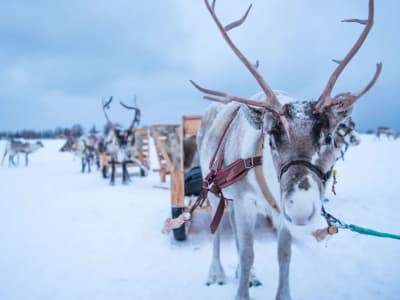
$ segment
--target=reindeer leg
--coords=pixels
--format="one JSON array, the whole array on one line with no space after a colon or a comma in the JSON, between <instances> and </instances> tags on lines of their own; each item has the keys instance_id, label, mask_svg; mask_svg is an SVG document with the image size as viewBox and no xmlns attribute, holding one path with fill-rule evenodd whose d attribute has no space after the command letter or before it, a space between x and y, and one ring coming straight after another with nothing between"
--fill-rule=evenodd
<instances>
[{"instance_id":1,"label":"reindeer leg","mask_svg":"<svg viewBox=\"0 0 400 300\"><path fill-rule=\"evenodd\" d=\"M239 252L239 285L235 300L250 300L249 292L250 278L251 271L254 261L254 235L256 215L255 208L249 206L250 201L247 198L245 202L240 200L234 201L234 219Z\"/></svg>"},{"instance_id":2,"label":"reindeer leg","mask_svg":"<svg viewBox=\"0 0 400 300\"><path fill-rule=\"evenodd\" d=\"M122 180L123 184L127 184L128 183L127 180L127 172L126 161L123 161L122 164Z\"/></svg>"},{"instance_id":3,"label":"reindeer leg","mask_svg":"<svg viewBox=\"0 0 400 300\"><path fill-rule=\"evenodd\" d=\"M239 247L237 233L236 225L234 219L235 221L235 215L233 207L231 206L229 210L229 217L230 223L235 239L235 243L238 255L239 255ZM262 284L260 280L256 276L254 267L253 265L250 271L249 287L254 287L261 286ZM240 265L238 264L235 274L235 278L239 278L240 269Z\"/></svg>"},{"instance_id":4,"label":"reindeer leg","mask_svg":"<svg viewBox=\"0 0 400 300\"><path fill-rule=\"evenodd\" d=\"M7 149L6 149L3 156L1 163L2 166L4 162L4 160L8 152Z\"/></svg>"},{"instance_id":5,"label":"reindeer leg","mask_svg":"<svg viewBox=\"0 0 400 300\"><path fill-rule=\"evenodd\" d=\"M130 182L131 182L130 176L128 170L127 165L127 161L125 164L125 179L127 183Z\"/></svg>"},{"instance_id":6,"label":"reindeer leg","mask_svg":"<svg viewBox=\"0 0 400 300\"><path fill-rule=\"evenodd\" d=\"M289 268L291 256L291 246L292 238L289 232L286 228L282 227L279 231L278 236L278 252L279 274L279 283L276 298L276 300L291 300L289 285Z\"/></svg>"},{"instance_id":7,"label":"reindeer leg","mask_svg":"<svg viewBox=\"0 0 400 300\"><path fill-rule=\"evenodd\" d=\"M85 166L86 168L85 164L85 160L83 156L81 159L81 173L84 173L85 171Z\"/></svg>"},{"instance_id":8,"label":"reindeer leg","mask_svg":"<svg viewBox=\"0 0 400 300\"><path fill-rule=\"evenodd\" d=\"M110 184L113 185L115 184L115 161L113 158L111 161L111 175Z\"/></svg>"},{"instance_id":9,"label":"reindeer leg","mask_svg":"<svg viewBox=\"0 0 400 300\"><path fill-rule=\"evenodd\" d=\"M26 153L25 156L25 166L28 166L28 161L29 163L28 159L28 155L30 154Z\"/></svg>"},{"instance_id":10,"label":"reindeer leg","mask_svg":"<svg viewBox=\"0 0 400 300\"><path fill-rule=\"evenodd\" d=\"M207 279L206 285L208 286L214 283L218 283L220 285L224 285L226 282L226 277L220 258L220 226L214 234L213 239L213 244L212 261L209 270L208 281ZM214 215L216 210L217 205L212 205L213 212L212 215ZM209 194L209 198L213 198L215 199L217 198L213 195ZM217 199L213 203L217 204Z\"/></svg>"},{"instance_id":11,"label":"reindeer leg","mask_svg":"<svg viewBox=\"0 0 400 300\"><path fill-rule=\"evenodd\" d=\"M96 156L96 161L97 171L99 171L101 166L100 163L100 156L97 152L96 154L95 158Z\"/></svg>"},{"instance_id":12,"label":"reindeer leg","mask_svg":"<svg viewBox=\"0 0 400 300\"><path fill-rule=\"evenodd\" d=\"M103 178L107 178L107 172L108 170L106 165L103 165L102 168L102 174Z\"/></svg>"},{"instance_id":13,"label":"reindeer leg","mask_svg":"<svg viewBox=\"0 0 400 300\"><path fill-rule=\"evenodd\" d=\"M91 161L90 157L87 157L88 172L91 173Z\"/></svg>"},{"instance_id":14,"label":"reindeer leg","mask_svg":"<svg viewBox=\"0 0 400 300\"><path fill-rule=\"evenodd\" d=\"M17 165L14 160L14 155L9 155L9 165L12 166L17 167Z\"/></svg>"}]
</instances>

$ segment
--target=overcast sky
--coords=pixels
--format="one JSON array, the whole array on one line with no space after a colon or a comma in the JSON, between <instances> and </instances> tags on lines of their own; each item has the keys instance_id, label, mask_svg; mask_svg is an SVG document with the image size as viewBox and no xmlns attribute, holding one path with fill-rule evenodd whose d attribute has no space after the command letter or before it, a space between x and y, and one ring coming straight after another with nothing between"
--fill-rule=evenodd
<instances>
[{"instance_id":1,"label":"overcast sky","mask_svg":"<svg viewBox=\"0 0 400 300\"><path fill-rule=\"evenodd\" d=\"M208 104L187 80L192 79L206 87L224 91L240 96L251 96L260 90L257 83L222 39L206 9L203 0L91 0L1 0L0 5L0 34L2 43L0 49L0 130L13 130L27 128L42 129L81 123L87 128L93 124L103 126L105 121L101 108L101 99L113 95L116 100L109 113L112 120L128 126L132 114L118 104L119 99L131 105L135 94L142 112L142 124L167 123L179 123L183 114L201 114ZM284 90L298 99L317 99L336 65L330 59L340 59L345 55L364 28L357 24L340 23L341 19L367 17L368 0L253 0L253 8L246 23L231 33L233 40L251 61L260 60L260 71L273 89ZM400 108L399 85L400 81L399 0L376 0L375 24L362 49L348 66L336 86L335 93L361 90L374 74L376 62L383 61L383 71L376 85L356 104L353 115L359 129L364 130L384 125L400 129ZM241 16L251 0L218 0L217 12L223 22L227 23Z\"/></svg>"}]
</instances>

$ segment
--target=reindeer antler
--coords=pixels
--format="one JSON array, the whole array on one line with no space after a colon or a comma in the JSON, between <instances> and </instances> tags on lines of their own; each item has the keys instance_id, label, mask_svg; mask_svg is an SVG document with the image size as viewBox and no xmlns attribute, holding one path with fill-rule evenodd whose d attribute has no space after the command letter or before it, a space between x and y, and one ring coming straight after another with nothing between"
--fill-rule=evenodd
<instances>
[{"instance_id":1,"label":"reindeer antler","mask_svg":"<svg viewBox=\"0 0 400 300\"><path fill-rule=\"evenodd\" d=\"M243 24L247 17L251 9L252 5L249 6L242 18L239 19L225 26L222 25L215 12L215 6L216 0L213 0L211 6L208 0L204 0L205 4L212 17L223 37L235 54L246 67L256 80L265 94L266 96L266 101L262 102L234 96L223 92L207 89L200 86L194 82L190 81L196 88L205 93L216 97L205 96L204 98L213 101L225 103L233 101L264 108L282 117L282 107L273 91L265 81L257 69L259 64L258 61L253 65L242 53L232 41L228 34L229 31Z\"/></svg>"},{"instance_id":2,"label":"reindeer antler","mask_svg":"<svg viewBox=\"0 0 400 300\"><path fill-rule=\"evenodd\" d=\"M354 94L348 93L342 93L334 97L331 96L332 91L338 78L347 65L356 54L363 44L367 37L373 25L374 19L374 0L369 0L369 11L367 20L351 19L344 20L341 22L351 22L365 25L364 29L357 41L343 60L335 60L333 61L339 64L330 77L327 84L316 105L316 112L323 112L327 108L333 105L342 104L346 108L352 105L374 85L380 75L382 67L382 63L377 63L375 74L366 87L359 92Z\"/></svg>"},{"instance_id":3,"label":"reindeer antler","mask_svg":"<svg viewBox=\"0 0 400 300\"><path fill-rule=\"evenodd\" d=\"M114 126L113 121L112 123L105 109L110 109L110 105L113 100L113 96L111 96L109 100L106 102L105 103L103 99L102 102L103 106L102 108L105 116L110 125L114 128Z\"/></svg>"},{"instance_id":4,"label":"reindeer antler","mask_svg":"<svg viewBox=\"0 0 400 300\"><path fill-rule=\"evenodd\" d=\"M135 127L135 124L139 125L140 121L141 112L139 108L137 107L136 96L136 94L134 97L135 107L126 105L126 104L121 101L120 102L121 105L125 108L131 110L135 110L135 113L134 118L129 128L131 129Z\"/></svg>"}]
</instances>

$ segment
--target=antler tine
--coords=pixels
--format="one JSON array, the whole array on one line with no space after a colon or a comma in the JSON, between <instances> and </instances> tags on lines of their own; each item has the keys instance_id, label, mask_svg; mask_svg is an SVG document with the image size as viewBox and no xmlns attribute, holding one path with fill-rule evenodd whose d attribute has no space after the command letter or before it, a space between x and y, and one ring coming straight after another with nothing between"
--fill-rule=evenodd
<instances>
[{"instance_id":1,"label":"antler tine","mask_svg":"<svg viewBox=\"0 0 400 300\"><path fill-rule=\"evenodd\" d=\"M137 107L129 106L124 103L121 100L120 103L123 107L127 109L134 110L135 112L135 114L130 126L129 129L131 129L135 127L135 123L138 123L139 125L140 119L140 109ZM135 97L135 103L136 101L136 95Z\"/></svg>"},{"instance_id":2,"label":"antler tine","mask_svg":"<svg viewBox=\"0 0 400 300\"><path fill-rule=\"evenodd\" d=\"M370 90L371 88L376 82L379 77L382 70L382 63L380 62L376 64L376 69L375 73L373 77L366 87L362 90L359 93L355 94L356 99L360 98L362 96Z\"/></svg>"},{"instance_id":3,"label":"antler tine","mask_svg":"<svg viewBox=\"0 0 400 300\"><path fill-rule=\"evenodd\" d=\"M232 100L227 98L225 99L220 99L216 97L207 96L203 96L203 98L211 101L220 103L224 104L228 104L228 103L232 102Z\"/></svg>"},{"instance_id":4,"label":"antler tine","mask_svg":"<svg viewBox=\"0 0 400 300\"><path fill-rule=\"evenodd\" d=\"M107 120L112 127L114 128L114 126L113 121L112 123L105 109L107 108L108 110L110 107L110 105L113 100L113 96L111 96L109 100L105 103L104 104L104 100L102 100L103 108L102 107L105 116Z\"/></svg>"},{"instance_id":5,"label":"antler tine","mask_svg":"<svg viewBox=\"0 0 400 300\"><path fill-rule=\"evenodd\" d=\"M338 78L347 65L356 54L363 44L367 37L373 25L374 19L374 0L369 0L369 11L367 20L353 19L346 19L341 22L350 22L365 25L365 27L360 36L354 45L348 53L343 60L333 60L339 64L330 77L326 86L323 92L319 98L316 108L317 112L322 112L325 108L330 106L338 99L333 99L331 95L333 89L335 85ZM381 68L381 64L377 64L377 70L373 79L360 93L353 95L350 94L352 99L350 103L353 103L370 89L376 81L380 73Z\"/></svg>"},{"instance_id":6,"label":"antler tine","mask_svg":"<svg viewBox=\"0 0 400 300\"><path fill-rule=\"evenodd\" d=\"M251 4L242 18L227 25L228 26L223 26L217 16L215 12L215 4L216 0L214 0L211 7L208 0L204 0L207 8L223 37L235 54L243 63L255 78L265 94L267 98L266 102L269 102L274 109L279 113L281 112L281 105L278 100L276 96L272 90L268 85L252 63L250 63L247 59L236 46L232 41L227 33L228 31L241 25L246 19L252 6Z\"/></svg>"},{"instance_id":7,"label":"antler tine","mask_svg":"<svg viewBox=\"0 0 400 300\"><path fill-rule=\"evenodd\" d=\"M203 87L202 87L196 83L192 80L189 80L195 88L196 88L202 92L206 94L208 94L221 97L227 97L227 94L223 92L207 89Z\"/></svg>"},{"instance_id":8,"label":"antler tine","mask_svg":"<svg viewBox=\"0 0 400 300\"><path fill-rule=\"evenodd\" d=\"M240 26L246 20L249 13L252 7L252 4L250 4L250 5L245 13L242 18L233 22L229 24L224 27L225 32L231 31L230 30Z\"/></svg>"},{"instance_id":9,"label":"antler tine","mask_svg":"<svg viewBox=\"0 0 400 300\"><path fill-rule=\"evenodd\" d=\"M124 103L121 101L120 100L120 105L127 109L135 110L139 109L137 107L129 106Z\"/></svg>"},{"instance_id":10,"label":"antler tine","mask_svg":"<svg viewBox=\"0 0 400 300\"><path fill-rule=\"evenodd\" d=\"M207 89L198 85L194 81L190 80L190 81L194 86L202 92L206 94L212 95L217 97L208 96L204 96L203 98L208 100L225 104L232 102L237 102L252 106L265 108L267 110L280 116L280 112L276 110L277 109L268 103L254 100L253 100L235 96L225 93L213 90Z\"/></svg>"}]
</instances>

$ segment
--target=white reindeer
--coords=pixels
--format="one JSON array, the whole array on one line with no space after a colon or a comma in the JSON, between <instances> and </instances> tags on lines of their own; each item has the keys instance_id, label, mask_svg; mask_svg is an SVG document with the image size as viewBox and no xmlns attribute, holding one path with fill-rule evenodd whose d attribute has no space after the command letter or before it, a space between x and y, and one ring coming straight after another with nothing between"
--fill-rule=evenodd
<instances>
[{"instance_id":1,"label":"white reindeer","mask_svg":"<svg viewBox=\"0 0 400 300\"><path fill-rule=\"evenodd\" d=\"M385 127L381 126L383 127L378 127L376 133L376 137L379 141L381 137L381 136L385 136L389 139L390 137L394 139L398 138L397 137L396 131L394 129L387 127Z\"/></svg>"},{"instance_id":2,"label":"white reindeer","mask_svg":"<svg viewBox=\"0 0 400 300\"><path fill-rule=\"evenodd\" d=\"M91 166L96 160L97 168L99 169L98 155L97 151L98 145L98 138L94 135L90 135L86 136L82 136L75 141L73 147L74 151L74 155L79 157L81 160L81 173L85 173L86 169L90 174L91 170Z\"/></svg>"},{"instance_id":3,"label":"white reindeer","mask_svg":"<svg viewBox=\"0 0 400 300\"><path fill-rule=\"evenodd\" d=\"M357 93L342 93L335 96L330 95L339 76L364 42L373 24L374 0L369 0L369 13L368 20L345 20L366 25L360 37L344 59L339 61L323 92L317 101L299 101L281 92L273 91L258 72L257 67L250 63L231 40L228 31L241 25L248 15L250 7L241 19L223 27L215 13L215 0L211 3L204 1L212 17L225 40L255 78L263 91L251 99L247 99L204 88L192 82L199 89L206 94L205 98L226 104L212 105L204 115L198 137L201 164L204 174L209 168L209 164L225 130L226 134L222 143L224 151L222 168L241 159L252 158L259 154L257 149L262 149L262 170L265 177L262 181L250 163L247 175L226 188L222 189L224 196L232 200L229 205L229 213L235 237L239 260L238 272L239 284L236 295L237 300L250 299L248 286L260 284L252 270L254 258L254 234L256 215L261 212L270 217L278 231L279 283L275 299L291 299L289 285L289 270L292 238L302 238L321 232L320 228L322 201L333 166L341 147L340 141L335 144L337 126L350 116L354 103L374 85L381 71L382 65L377 63L375 75L365 88ZM218 283L223 285L226 281L225 275L220 259L220 237L217 229L214 238L212 260L207 284ZM266 182L277 205L276 210L264 199L265 191L260 186ZM219 198L209 192L209 196L215 213ZM265 139L264 148L258 147Z\"/></svg>"},{"instance_id":4,"label":"white reindeer","mask_svg":"<svg viewBox=\"0 0 400 300\"><path fill-rule=\"evenodd\" d=\"M110 120L105 109L108 109L114 97L112 97L105 103L103 103L103 111L107 120L110 125L110 129L105 138L105 144L106 150L110 156L111 162L111 169L110 184L115 185L115 166L118 161L122 164L122 183L127 184L130 180L127 168L127 163L134 162L139 166L141 175L145 176L147 172L146 167L135 157L138 151L137 146L140 146L141 142L140 134L133 129L140 123L140 109L137 107L132 107L120 102L120 103L124 108L135 111L133 120L129 128L125 129L115 125Z\"/></svg>"},{"instance_id":5,"label":"white reindeer","mask_svg":"<svg viewBox=\"0 0 400 300\"><path fill-rule=\"evenodd\" d=\"M5 157L6 157L8 153L9 165L9 166L14 165L12 166L17 166L16 162L14 161L14 157L17 156L18 158L18 164L19 162L19 153L21 153L25 155L25 165L27 166L29 162L29 160L28 156L32 153L45 146L43 144L40 140L34 143L24 142L14 140L10 140L6 143L5 148L5 152L4 152L1 164L3 165Z\"/></svg>"}]
</instances>

